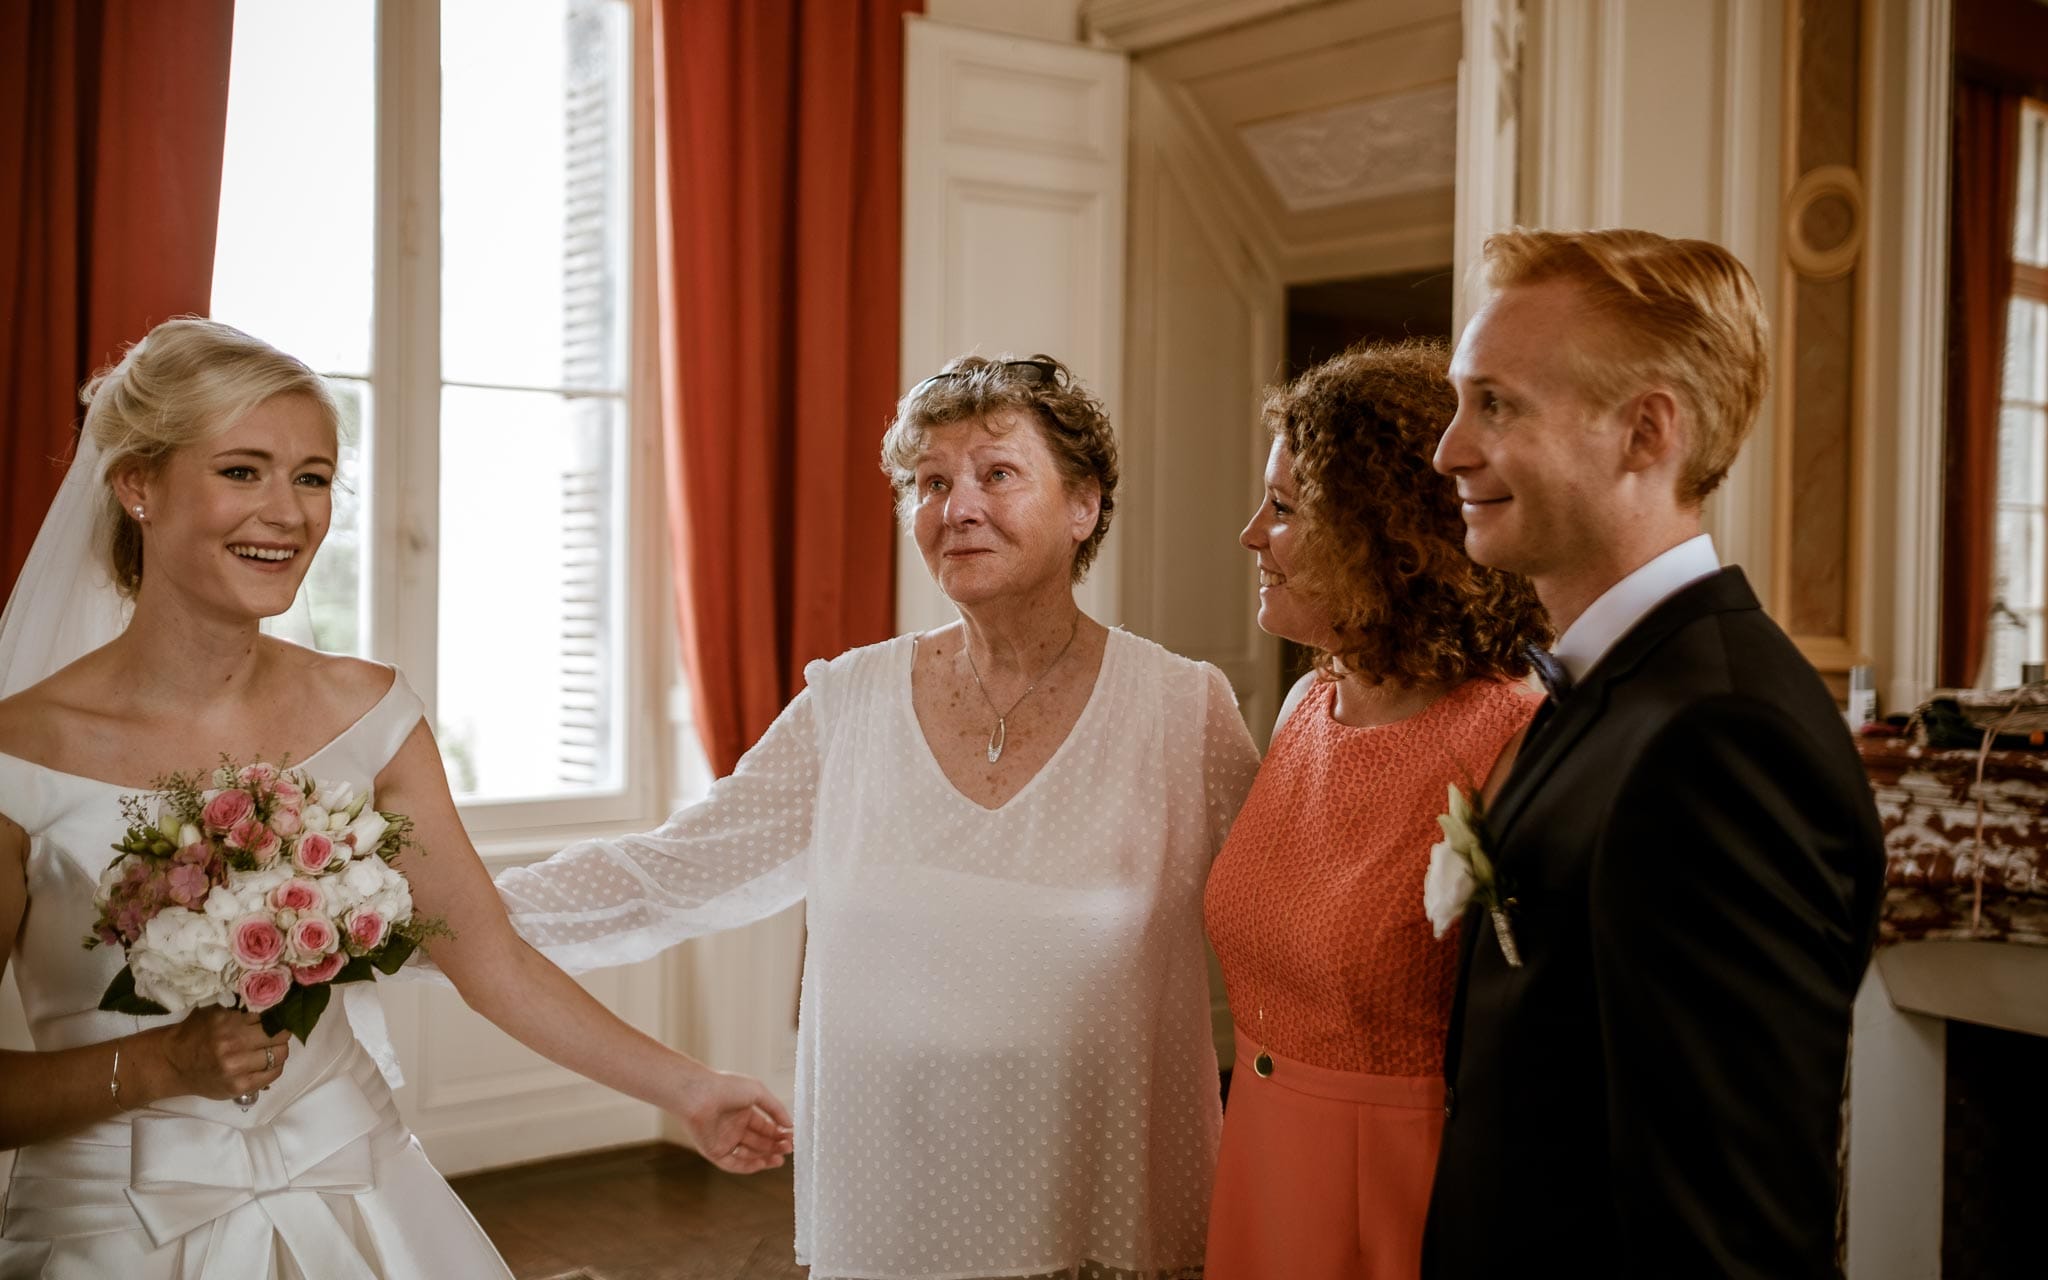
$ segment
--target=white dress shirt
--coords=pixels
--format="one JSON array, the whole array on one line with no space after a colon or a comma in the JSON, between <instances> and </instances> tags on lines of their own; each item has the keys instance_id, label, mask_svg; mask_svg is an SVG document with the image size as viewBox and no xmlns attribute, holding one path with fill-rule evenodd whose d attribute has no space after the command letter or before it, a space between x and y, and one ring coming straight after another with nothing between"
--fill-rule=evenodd
<instances>
[{"instance_id":1,"label":"white dress shirt","mask_svg":"<svg viewBox=\"0 0 2048 1280\"><path fill-rule=\"evenodd\" d=\"M1702 533L1661 553L1606 591L1569 626L1551 650L1576 682L1581 681L1605 654L1654 608L1679 591L1719 571L1722 566L1709 535Z\"/></svg>"}]
</instances>

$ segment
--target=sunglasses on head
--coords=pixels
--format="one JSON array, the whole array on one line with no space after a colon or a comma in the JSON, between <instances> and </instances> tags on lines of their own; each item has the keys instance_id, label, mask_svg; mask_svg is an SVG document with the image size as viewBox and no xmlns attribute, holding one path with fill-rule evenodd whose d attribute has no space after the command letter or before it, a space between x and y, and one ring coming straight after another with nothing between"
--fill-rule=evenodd
<instances>
[{"instance_id":1,"label":"sunglasses on head","mask_svg":"<svg viewBox=\"0 0 2048 1280\"><path fill-rule=\"evenodd\" d=\"M1019 381L1032 385L1057 385L1061 370L1053 361L1044 359L1000 361L1000 367L1007 371L1013 371ZM934 384L943 380L969 377L989 367L985 365L942 372L927 378L911 390L906 398L913 398Z\"/></svg>"}]
</instances>

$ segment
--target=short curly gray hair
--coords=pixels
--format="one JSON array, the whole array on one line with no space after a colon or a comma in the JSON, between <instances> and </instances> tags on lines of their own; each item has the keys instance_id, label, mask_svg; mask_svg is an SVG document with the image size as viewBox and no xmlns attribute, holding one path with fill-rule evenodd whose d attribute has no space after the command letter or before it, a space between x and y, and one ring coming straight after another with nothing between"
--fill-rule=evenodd
<instances>
[{"instance_id":1,"label":"short curly gray hair","mask_svg":"<svg viewBox=\"0 0 2048 1280\"><path fill-rule=\"evenodd\" d=\"M965 355L950 361L940 373L919 384L903 397L882 442L881 465L895 492L900 516L907 524L915 497L915 466L930 427L988 418L1007 409L1020 410L1037 423L1065 482L1074 491L1093 484L1099 494L1099 514L1092 533L1076 550L1071 577L1079 583L1099 552L1111 524L1119 475L1118 445L1106 410L1062 362L1041 353L1029 357Z\"/></svg>"}]
</instances>

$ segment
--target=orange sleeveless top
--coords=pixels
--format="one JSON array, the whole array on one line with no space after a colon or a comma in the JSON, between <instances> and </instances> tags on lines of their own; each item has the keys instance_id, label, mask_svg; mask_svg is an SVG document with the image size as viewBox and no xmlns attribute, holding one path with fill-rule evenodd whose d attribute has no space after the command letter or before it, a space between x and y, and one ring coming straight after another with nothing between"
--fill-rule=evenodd
<instances>
[{"instance_id":1,"label":"orange sleeveless top","mask_svg":"<svg viewBox=\"0 0 2048 1280\"><path fill-rule=\"evenodd\" d=\"M1506 743L1529 722L1542 698L1520 683L1480 679L1467 682L1404 721L1365 729L1334 720L1335 684L1316 684L1278 732L1206 884L1205 913L1208 934L1221 962L1233 1018L1244 1031L1278 1054L1327 1069L1395 1076L1439 1075L1457 967L1456 930L1437 940L1423 908L1423 880L1452 781L1469 790L1484 783Z\"/></svg>"}]
</instances>

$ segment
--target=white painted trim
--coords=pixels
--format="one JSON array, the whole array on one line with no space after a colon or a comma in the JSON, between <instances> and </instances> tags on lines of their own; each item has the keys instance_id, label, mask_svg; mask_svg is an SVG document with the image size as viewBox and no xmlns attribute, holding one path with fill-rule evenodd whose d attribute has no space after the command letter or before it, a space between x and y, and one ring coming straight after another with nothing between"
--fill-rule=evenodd
<instances>
[{"instance_id":1,"label":"white painted trim","mask_svg":"<svg viewBox=\"0 0 2048 1280\"><path fill-rule=\"evenodd\" d=\"M1948 253L1948 191L1950 174L1952 11L1942 0L1906 0L1903 164L1895 216L1899 224L1899 254L1888 270L1897 280L1898 356L1886 397L1896 407L1896 484L1891 496L1893 546L1873 563L1893 565L1894 580L1885 681L1886 705L1894 710L1916 707L1936 685L1941 589L1943 439L1946 413Z\"/></svg>"},{"instance_id":2,"label":"white painted trim","mask_svg":"<svg viewBox=\"0 0 2048 1280\"><path fill-rule=\"evenodd\" d=\"M366 630L371 653L399 666L432 715L438 686L437 618L408 616L408 608L424 601L430 611L438 598L439 394L441 336L439 327L440 27L437 5L384 4L377 7L377 173L371 427L367 439L369 483L364 492L372 582Z\"/></svg>"},{"instance_id":3,"label":"white painted trim","mask_svg":"<svg viewBox=\"0 0 2048 1280\"><path fill-rule=\"evenodd\" d=\"M1483 298L1475 265L1481 261L1485 237L1516 222L1519 104L1517 97L1522 25L1521 0L1462 0L1463 50L1458 72L1457 175L1454 204L1453 266L1455 271L1453 333L1461 333L1464 323ZM1508 61L1501 57L1503 43Z\"/></svg>"},{"instance_id":4,"label":"white painted trim","mask_svg":"<svg viewBox=\"0 0 2048 1280\"><path fill-rule=\"evenodd\" d=\"M1589 226L1591 213L1594 114L1600 105L1597 95L1586 92L1594 71L1594 12L1580 0L1537 0L1530 6L1522 85L1526 127L1522 133L1524 194L1519 215L1527 225L1563 229Z\"/></svg>"},{"instance_id":5,"label":"white painted trim","mask_svg":"<svg viewBox=\"0 0 2048 1280\"><path fill-rule=\"evenodd\" d=\"M1855 1004L1850 1074L1847 1277L1851 1280L1939 1280L1943 1200L1943 1152L1945 1127L1945 1021L1903 1012L1895 1008L1879 970L1874 966L1867 974Z\"/></svg>"},{"instance_id":6,"label":"white painted trim","mask_svg":"<svg viewBox=\"0 0 2048 1280\"><path fill-rule=\"evenodd\" d=\"M1775 118L1764 109L1778 100L1781 24L1762 0L1722 0L1717 44L1719 115L1715 172L1718 200L1714 237L1750 267L1760 282L1774 277L1777 259L1777 149L1780 140ZM1760 599L1771 599L1775 505L1773 499L1777 382L1774 378L1746 444L1720 489L1709 501L1705 519L1725 563L1742 565ZM1775 290L1764 289L1766 308L1774 303Z\"/></svg>"},{"instance_id":7,"label":"white painted trim","mask_svg":"<svg viewBox=\"0 0 2048 1280\"><path fill-rule=\"evenodd\" d=\"M1595 34L1599 49L1593 121L1595 132L1593 187L1590 212L1593 227L1611 227L1621 224L1625 180L1622 164L1624 145L1623 132L1627 51L1624 21L1626 11L1623 0L1600 0Z\"/></svg>"}]
</instances>

